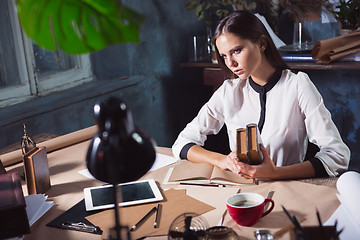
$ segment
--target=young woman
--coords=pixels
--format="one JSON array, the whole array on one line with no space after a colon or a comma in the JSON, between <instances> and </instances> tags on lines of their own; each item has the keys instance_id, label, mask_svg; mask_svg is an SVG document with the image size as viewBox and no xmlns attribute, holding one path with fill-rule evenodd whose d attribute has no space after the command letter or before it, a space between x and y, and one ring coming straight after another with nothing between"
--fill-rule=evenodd
<instances>
[{"instance_id":1,"label":"young woman","mask_svg":"<svg viewBox=\"0 0 360 240\"><path fill-rule=\"evenodd\" d=\"M247 11L236 11L218 23L214 36L214 40L218 61L222 69L229 77L201 109L198 114L185 128L179 135L172 148L174 155L180 159L187 159L194 162L206 162L250 178L267 178L271 179L304 178L318 176L336 176L344 172L348 166L350 155L350 150L344 143L324 104L322 97L307 75L302 72L295 73L291 72L276 48L262 22L254 15ZM263 144L261 150L264 156L264 161L259 165L250 165L237 161L235 150L237 128L244 127L250 123L257 123L260 131ZM225 123L227 127L231 152L227 155L203 149L208 134L217 134ZM313 156L305 159L309 144L317 144L317 151Z\"/></svg>"}]
</instances>

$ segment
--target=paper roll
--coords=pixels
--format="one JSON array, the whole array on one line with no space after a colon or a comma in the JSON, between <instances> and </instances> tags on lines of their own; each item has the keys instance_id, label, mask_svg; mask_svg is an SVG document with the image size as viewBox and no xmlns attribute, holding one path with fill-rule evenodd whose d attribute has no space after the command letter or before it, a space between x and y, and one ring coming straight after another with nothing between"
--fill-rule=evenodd
<instances>
[{"instance_id":1,"label":"paper roll","mask_svg":"<svg viewBox=\"0 0 360 240\"><path fill-rule=\"evenodd\" d=\"M350 171L346 172L340 176L337 182L337 188L340 194L340 200L343 205L350 211L348 211L352 216L352 218L356 224L357 223L359 227L360 225L360 207L359 205L360 191L358 187L360 184L360 173L353 171Z\"/></svg>"},{"instance_id":2,"label":"paper roll","mask_svg":"<svg viewBox=\"0 0 360 240\"><path fill-rule=\"evenodd\" d=\"M97 130L97 126L95 125L90 127L61 136L42 142L38 144L38 145L47 147L46 148L47 153L51 152L70 146L90 139L96 134ZM4 167L23 161L22 150L20 149L1 155L0 158L2 162Z\"/></svg>"},{"instance_id":3,"label":"paper roll","mask_svg":"<svg viewBox=\"0 0 360 240\"><path fill-rule=\"evenodd\" d=\"M356 32L354 33L340 36L333 38L322 40L315 44L312 50L312 57L317 60L321 63L329 63L340 58L352 53L354 53L360 50L360 32Z\"/></svg>"}]
</instances>

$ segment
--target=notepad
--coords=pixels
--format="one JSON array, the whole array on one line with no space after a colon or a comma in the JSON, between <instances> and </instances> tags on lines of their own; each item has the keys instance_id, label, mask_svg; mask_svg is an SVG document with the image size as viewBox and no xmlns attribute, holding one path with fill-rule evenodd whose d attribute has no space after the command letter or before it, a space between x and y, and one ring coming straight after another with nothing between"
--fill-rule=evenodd
<instances>
[{"instance_id":1,"label":"notepad","mask_svg":"<svg viewBox=\"0 0 360 240\"><path fill-rule=\"evenodd\" d=\"M164 180L164 184L171 184L183 182L186 183L191 183L218 184L231 185L254 184L256 180L252 179L243 177L236 174L230 171L222 169L210 164L206 163L195 163L185 160L180 160L174 167L170 168Z\"/></svg>"}]
</instances>

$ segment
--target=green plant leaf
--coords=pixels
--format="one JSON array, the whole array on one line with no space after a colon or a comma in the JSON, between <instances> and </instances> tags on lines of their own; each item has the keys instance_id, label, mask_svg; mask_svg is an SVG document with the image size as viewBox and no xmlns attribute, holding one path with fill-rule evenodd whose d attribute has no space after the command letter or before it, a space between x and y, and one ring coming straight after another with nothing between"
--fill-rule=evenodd
<instances>
[{"instance_id":1,"label":"green plant leaf","mask_svg":"<svg viewBox=\"0 0 360 240\"><path fill-rule=\"evenodd\" d=\"M65 52L71 54L79 54L88 53L102 49L110 45L119 43L132 42L137 43L140 41L139 34L140 27L145 18L133 10L121 4L119 0L17 0L17 9L21 25L28 37L32 39L37 45L49 50L56 50L60 48Z\"/></svg>"}]
</instances>

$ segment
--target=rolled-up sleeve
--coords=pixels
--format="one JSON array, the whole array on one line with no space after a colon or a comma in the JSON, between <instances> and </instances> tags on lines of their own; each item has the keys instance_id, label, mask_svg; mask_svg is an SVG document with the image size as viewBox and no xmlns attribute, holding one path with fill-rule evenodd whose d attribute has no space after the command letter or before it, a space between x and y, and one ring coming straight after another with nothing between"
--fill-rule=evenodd
<instances>
[{"instance_id":1,"label":"rolled-up sleeve","mask_svg":"<svg viewBox=\"0 0 360 240\"><path fill-rule=\"evenodd\" d=\"M172 147L173 154L177 159L181 159L180 153L186 144L193 143L200 146L204 146L204 144L207 138L207 135L216 134L220 131L224 124L223 107L222 101L223 91L223 86L221 86L212 96L208 102L204 105L203 105L198 114L191 122L187 124L185 128L181 131L178 137L174 143Z\"/></svg>"},{"instance_id":2,"label":"rolled-up sleeve","mask_svg":"<svg viewBox=\"0 0 360 240\"><path fill-rule=\"evenodd\" d=\"M309 136L309 141L317 145L321 149L314 157L320 160L329 176L337 176L346 171L348 167L350 158L350 150L343 141L339 132L331 118L331 114L325 106L322 97L314 85L309 79L305 73L302 77L301 85L299 83L299 103L305 116L305 122L308 138Z\"/></svg>"}]
</instances>

